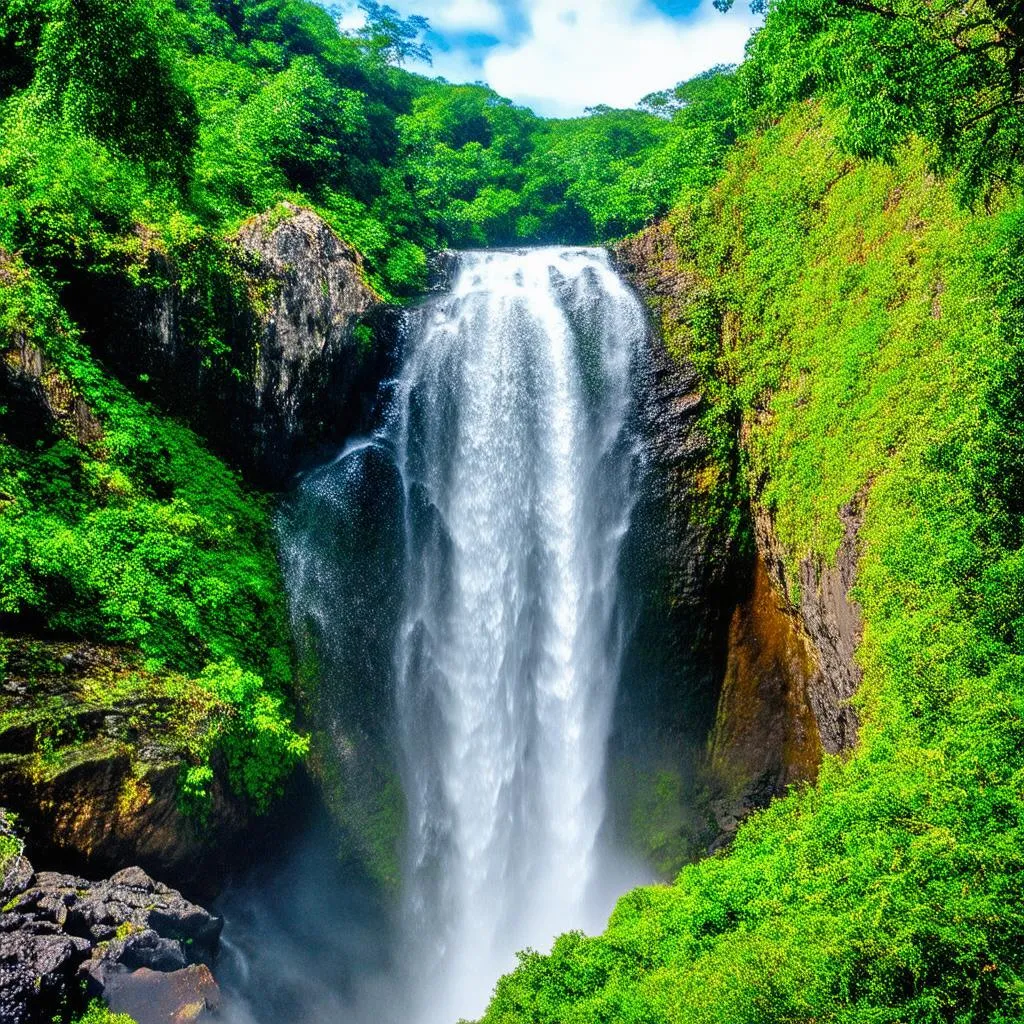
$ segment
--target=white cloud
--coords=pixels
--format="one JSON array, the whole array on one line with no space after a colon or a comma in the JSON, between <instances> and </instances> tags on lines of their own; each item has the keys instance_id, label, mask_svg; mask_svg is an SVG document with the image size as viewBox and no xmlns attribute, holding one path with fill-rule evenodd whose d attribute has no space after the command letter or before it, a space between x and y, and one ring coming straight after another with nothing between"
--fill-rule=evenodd
<instances>
[{"instance_id":1,"label":"white cloud","mask_svg":"<svg viewBox=\"0 0 1024 1024\"><path fill-rule=\"evenodd\" d=\"M429 18L433 30L449 42L448 50L435 45L433 66L413 65L409 69L459 82L485 81L499 93L550 117L579 115L585 107L606 104L616 107L630 107L649 92L669 87L715 65L740 62L749 33L760 23L742 0L726 15L715 11L710 0L702 0L700 7L686 18L670 17L654 7L650 0L520 0L517 39L492 47L464 46L458 37L478 33L507 39L510 34L507 14L510 0L390 0L403 14L418 13ZM341 26L350 30L360 27L364 17L352 0Z\"/></svg>"},{"instance_id":2,"label":"white cloud","mask_svg":"<svg viewBox=\"0 0 1024 1024\"><path fill-rule=\"evenodd\" d=\"M353 32L357 31L365 25L366 21L365 13L357 7L344 9L342 15L338 19L337 24L340 31L344 33Z\"/></svg>"},{"instance_id":3,"label":"white cloud","mask_svg":"<svg viewBox=\"0 0 1024 1024\"><path fill-rule=\"evenodd\" d=\"M415 12L427 16L434 31L458 33L501 33L505 28L505 18L501 7L492 0L454 0L448 2L434 0L417 4Z\"/></svg>"},{"instance_id":4,"label":"white cloud","mask_svg":"<svg viewBox=\"0 0 1024 1024\"><path fill-rule=\"evenodd\" d=\"M743 4L725 16L717 12L707 0L687 19L672 19L641 0L528 0L525 11L531 29L521 43L496 47L484 57L482 77L499 93L530 106L542 114L562 116L580 113L585 106L604 104L619 107L630 107L649 92L665 88L719 63L739 63L751 31L758 23Z\"/></svg>"}]
</instances>

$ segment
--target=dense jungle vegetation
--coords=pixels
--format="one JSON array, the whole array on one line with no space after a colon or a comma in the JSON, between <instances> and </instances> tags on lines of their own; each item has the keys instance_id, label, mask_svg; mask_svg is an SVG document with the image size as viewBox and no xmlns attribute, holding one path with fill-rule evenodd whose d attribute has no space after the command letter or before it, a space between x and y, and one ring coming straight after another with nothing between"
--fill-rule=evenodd
<instances>
[{"instance_id":1,"label":"dense jungle vegetation","mask_svg":"<svg viewBox=\"0 0 1024 1024\"><path fill-rule=\"evenodd\" d=\"M369 280L384 297L414 296L426 282L426 252L441 247L548 241L589 242L638 228L666 209L683 188L705 185L719 156L734 136L730 95L712 74L632 111L601 110L571 121L548 122L478 86L455 86L405 72L398 64L421 51L420 24L378 4L366 4L367 28L343 36L324 7L302 0L5 0L0 5L0 332L9 358L27 341L48 359L47 392L78 396L92 417L84 433L69 414L59 427L33 421L13 391L0 401L0 608L4 665L25 663L24 638L79 639L121 646L123 670L96 685L100 701L116 700L133 687L177 708L168 738L190 763L182 788L187 799L207 797L217 751L228 759L236 789L264 807L307 746L293 727L286 697L293 672L283 591L275 560L268 502L245 488L194 433L146 404L145 380L118 381L97 362L64 297L110 281L159 286L168 275L198 302L193 331L212 356L224 349L224 299L240 288L230 237L246 220L286 199L315 209L362 254ZM71 723L0 714L0 727L37 727L42 750L74 748ZM653 107L677 110L674 118L654 115Z\"/></svg>"},{"instance_id":2,"label":"dense jungle vegetation","mask_svg":"<svg viewBox=\"0 0 1024 1024\"><path fill-rule=\"evenodd\" d=\"M744 61L647 98L637 111L597 110L583 118L548 122L478 86L454 86L407 73L399 64L419 47L419 26L372 2L365 31L343 37L325 10L305 0L0 0L0 333L5 351L27 338L44 351L61 383L87 401L96 427L83 433L28 423L11 395L0 400L0 622L9 637L80 637L137 650L145 662L130 679L217 702L219 726L192 752L186 791L202 793L214 743L226 750L239 788L264 805L304 749L286 701L293 668L266 498L250 492L195 434L145 403L97 362L61 300L69 284L101 275L145 276L139 250L156 244L200 287L216 288L226 238L246 219L285 198L316 209L363 254L371 283L387 297L413 296L425 281L427 252L435 247L612 240L664 216L693 292L682 320L665 324L668 345L697 364L706 393L705 426L718 452L712 504L743 534L750 503L772 516L796 591L801 560L833 561L843 530L838 511L860 495L866 506L856 597L864 610L860 744L851 755L826 758L819 780L747 821L730 851L684 869L674 885L641 889L623 897L604 936L564 935L549 956L526 951L516 972L501 980L485 1020L497 1024L831 1021L841 1024L1007 1024L1024 1018L1024 473L1019 447L1024 417L1024 8L1009 0L772 0Z\"/></svg>"}]
</instances>

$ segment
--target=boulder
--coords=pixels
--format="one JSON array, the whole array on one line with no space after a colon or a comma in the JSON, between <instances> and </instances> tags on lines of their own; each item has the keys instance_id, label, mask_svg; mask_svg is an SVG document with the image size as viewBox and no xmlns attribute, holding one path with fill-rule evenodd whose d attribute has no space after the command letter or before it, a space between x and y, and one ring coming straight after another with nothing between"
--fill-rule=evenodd
<instances>
[{"instance_id":1,"label":"boulder","mask_svg":"<svg viewBox=\"0 0 1024 1024\"><path fill-rule=\"evenodd\" d=\"M143 967L133 972L115 975L109 981L104 994L110 1009L116 1013L127 1013L138 1024L192 1024L211 1019L219 1008L220 998L219 988L208 967L204 965L193 965L179 970L163 973Z\"/></svg>"},{"instance_id":2,"label":"boulder","mask_svg":"<svg viewBox=\"0 0 1024 1024\"><path fill-rule=\"evenodd\" d=\"M217 950L222 921L135 866L96 883L74 875L52 872L34 872L26 860L15 877L26 883L24 890L13 893L0 913L0 1024L49 1024L59 1012L81 1006L82 999L103 998L117 1011L129 1013L140 1024L184 1024L200 1020L216 1008L220 996L210 968ZM8 873L7 889L15 884Z\"/></svg>"}]
</instances>

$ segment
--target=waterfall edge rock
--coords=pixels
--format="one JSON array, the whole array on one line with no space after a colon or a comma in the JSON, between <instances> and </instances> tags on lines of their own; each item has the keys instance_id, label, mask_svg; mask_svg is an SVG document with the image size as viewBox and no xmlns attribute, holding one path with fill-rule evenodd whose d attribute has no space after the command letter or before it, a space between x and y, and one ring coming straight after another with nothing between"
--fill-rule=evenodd
<instances>
[{"instance_id":1,"label":"waterfall edge rock","mask_svg":"<svg viewBox=\"0 0 1024 1024\"><path fill-rule=\"evenodd\" d=\"M181 255L170 256L160 242L142 235L135 284L125 274L74 283L66 297L69 309L84 328L91 348L135 391L184 419L210 441L211 446L261 489L279 491L289 486L296 472L320 460L348 435L365 427L379 382L393 370L396 310L384 303L368 284L360 255L315 212L291 203L283 203L244 224L232 237L212 243L217 249L212 280L191 281Z\"/></svg>"}]
</instances>

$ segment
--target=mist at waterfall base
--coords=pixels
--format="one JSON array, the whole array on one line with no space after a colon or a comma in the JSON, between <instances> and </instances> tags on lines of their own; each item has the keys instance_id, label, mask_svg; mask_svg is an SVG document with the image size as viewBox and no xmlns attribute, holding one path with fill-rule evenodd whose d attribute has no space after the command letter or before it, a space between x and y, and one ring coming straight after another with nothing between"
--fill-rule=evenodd
<instances>
[{"instance_id":1,"label":"mist at waterfall base","mask_svg":"<svg viewBox=\"0 0 1024 1024\"><path fill-rule=\"evenodd\" d=\"M623 562L646 467L635 394L647 329L643 307L600 249L465 252L453 256L447 288L407 315L401 372L386 388L379 428L304 478L281 519L283 562L298 637L321 666L316 696L317 728L334 737L340 761L356 759L361 746L390 751L406 805L401 893L390 910L369 881L339 864L330 826L322 820L305 827L270 867L235 885L220 902L227 923L221 969L230 1021L448 1024L481 1014L495 983L525 947L547 950L556 935L569 930L600 931L617 897L651 873L626 852L607 798L608 754L634 616Z\"/></svg>"}]
</instances>

